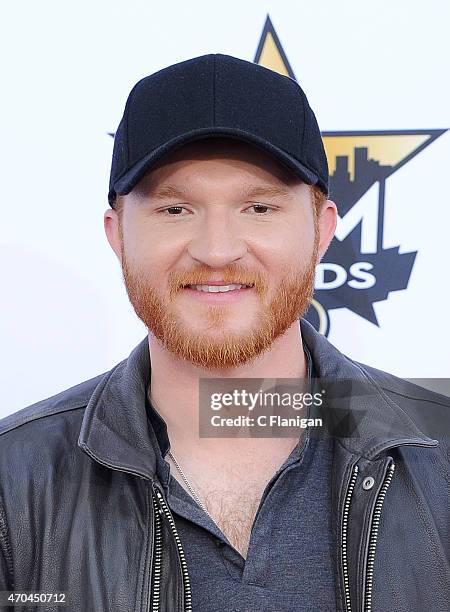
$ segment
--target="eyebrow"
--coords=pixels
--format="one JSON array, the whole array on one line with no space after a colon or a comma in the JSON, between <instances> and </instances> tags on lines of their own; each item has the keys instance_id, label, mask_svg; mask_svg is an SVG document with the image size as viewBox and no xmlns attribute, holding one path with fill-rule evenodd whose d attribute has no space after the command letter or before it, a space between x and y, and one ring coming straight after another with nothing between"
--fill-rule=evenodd
<instances>
[{"instance_id":1,"label":"eyebrow","mask_svg":"<svg viewBox=\"0 0 450 612\"><path fill-rule=\"evenodd\" d=\"M281 186L270 186L272 185L263 186L243 185L241 193L241 197L250 198L259 197L263 196L268 197L289 197L293 194L286 188ZM179 198L186 198L186 191L171 185L166 185L149 192L149 197L156 199Z\"/></svg>"}]
</instances>

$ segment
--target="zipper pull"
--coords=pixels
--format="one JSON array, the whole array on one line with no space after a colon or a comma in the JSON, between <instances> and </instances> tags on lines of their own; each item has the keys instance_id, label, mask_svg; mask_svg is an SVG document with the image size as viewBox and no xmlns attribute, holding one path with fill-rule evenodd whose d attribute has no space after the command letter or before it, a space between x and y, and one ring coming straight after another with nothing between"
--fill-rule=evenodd
<instances>
[{"instance_id":1,"label":"zipper pull","mask_svg":"<svg viewBox=\"0 0 450 612\"><path fill-rule=\"evenodd\" d=\"M157 504L157 509L160 516L163 517L164 515L163 507L162 506L164 502L165 502L164 497L158 486L152 481L152 487Z\"/></svg>"}]
</instances>

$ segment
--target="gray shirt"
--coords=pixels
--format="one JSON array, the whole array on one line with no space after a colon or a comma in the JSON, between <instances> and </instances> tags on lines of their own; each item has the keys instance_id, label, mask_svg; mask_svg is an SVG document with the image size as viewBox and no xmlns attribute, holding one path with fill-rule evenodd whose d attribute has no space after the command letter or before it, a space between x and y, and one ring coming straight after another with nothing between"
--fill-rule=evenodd
<instances>
[{"instance_id":1,"label":"gray shirt","mask_svg":"<svg viewBox=\"0 0 450 612\"><path fill-rule=\"evenodd\" d=\"M266 486L254 521L246 559L232 546L225 535L170 473L170 466L164 458L170 447L165 421L148 401L149 428L157 453L157 468L185 553L191 585L194 612L334 612L336 608L331 520L331 490L330 483L333 448L332 439L325 435L309 435L308 427L294 449ZM304 345L308 366L308 377L314 377L314 366L308 349Z\"/></svg>"}]
</instances>

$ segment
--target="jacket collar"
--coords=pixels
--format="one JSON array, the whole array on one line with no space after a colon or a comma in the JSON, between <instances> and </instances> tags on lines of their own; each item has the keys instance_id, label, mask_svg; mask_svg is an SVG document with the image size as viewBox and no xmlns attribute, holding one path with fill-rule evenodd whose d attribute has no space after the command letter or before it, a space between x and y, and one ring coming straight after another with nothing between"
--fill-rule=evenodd
<instances>
[{"instance_id":1,"label":"jacket collar","mask_svg":"<svg viewBox=\"0 0 450 612\"><path fill-rule=\"evenodd\" d=\"M353 422L350 436L339 435L339 440L348 451L371 460L382 452L394 447L404 445L429 446L437 446L438 442L425 434L407 413L407 407L400 407L363 365L347 357L335 347L306 320L301 319L300 323L303 342L309 347L316 370L316 377L328 380L349 380L356 393L345 400L344 407ZM383 372L394 385L402 390L407 390L407 383L401 379ZM325 408L332 410L339 407L337 401ZM332 422L338 422L339 418L335 413L332 417Z\"/></svg>"},{"instance_id":2,"label":"jacket collar","mask_svg":"<svg viewBox=\"0 0 450 612\"><path fill-rule=\"evenodd\" d=\"M95 389L87 405L79 434L78 445L95 460L111 468L136 474L152 481L156 472L156 457L148 430L148 422L146 408L146 389L150 381L151 371L148 337L145 337L134 349L129 356L107 373Z\"/></svg>"},{"instance_id":3,"label":"jacket collar","mask_svg":"<svg viewBox=\"0 0 450 612\"><path fill-rule=\"evenodd\" d=\"M78 441L79 446L96 461L111 468L129 472L151 480L156 472L156 457L148 430L149 425L146 409L146 390L151 378L151 367L148 340L146 336L134 349L129 356L105 375L95 389L87 405L83 419ZM384 450L401 445L437 446L438 442L425 435L414 422L383 390L363 366L351 360L339 351L306 320L301 319L300 323L303 341L311 353L317 378L334 379L350 379L365 385L371 391L363 397L352 398L348 406L353 413L358 415L358 430L348 437L341 437L340 441L351 453L371 459Z\"/></svg>"}]
</instances>

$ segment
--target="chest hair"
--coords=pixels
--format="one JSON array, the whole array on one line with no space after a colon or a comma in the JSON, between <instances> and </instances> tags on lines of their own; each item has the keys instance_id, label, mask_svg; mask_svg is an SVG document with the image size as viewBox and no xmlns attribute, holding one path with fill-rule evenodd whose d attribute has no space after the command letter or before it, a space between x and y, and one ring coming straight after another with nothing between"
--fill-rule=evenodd
<instances>
[{"instance_id":1,"label":"chest hair","mask_svg":"<svg viewBox=\"0 0 450 612\"><path fill-rule=\"evenodd\" d=\"M253 524L267 480L250 483L246 482L244 487L242 481L236 482L233 486L223 487L225 486L216 487L208 486L208 490L195 489L197 493L216 524L227 538L230 544L246 559ZM183 480L174 474L180 485L190 494Z\"/></svg>"}]
</instances>

